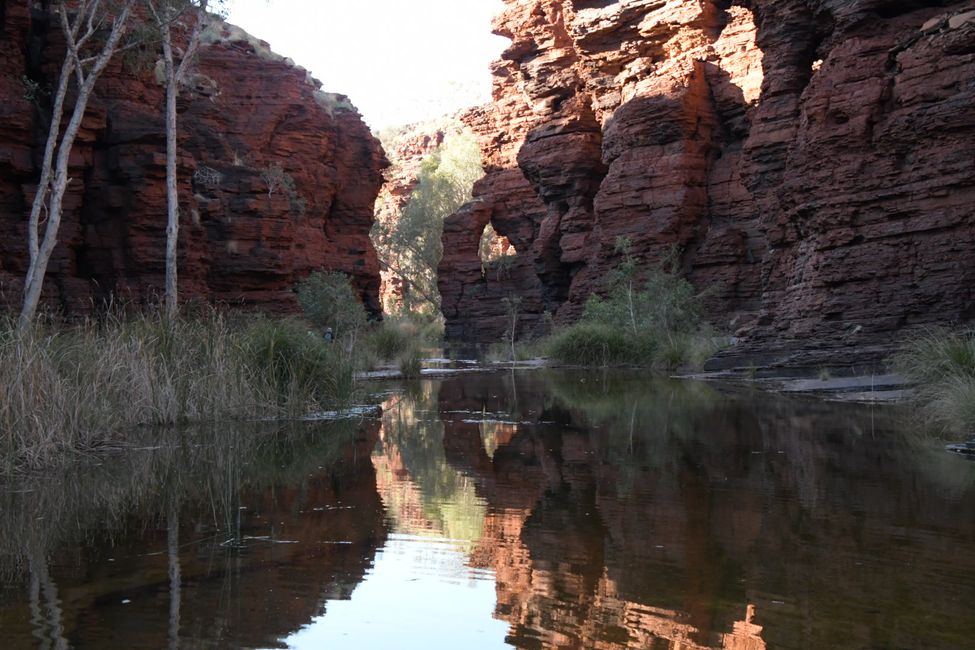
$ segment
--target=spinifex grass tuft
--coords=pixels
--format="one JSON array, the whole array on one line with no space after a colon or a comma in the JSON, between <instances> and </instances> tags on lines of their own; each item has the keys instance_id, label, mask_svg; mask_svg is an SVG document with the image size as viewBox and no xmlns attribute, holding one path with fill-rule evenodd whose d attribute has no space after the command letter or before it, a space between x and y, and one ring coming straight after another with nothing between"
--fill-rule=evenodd
<instances>
[{"instance_id":1,"label":"spinifex grass tuft","mask_svg":"<svg viewBox=\"0 0 975 650\"><path fill-rule=\"evenodd\" d=\"M934 331L911 340L893 360L893 367L909 379L917 383L916 395L919 406L918 412L925 421L944 432L971 434L975 432L975 331L962 332Z\"/></svg>"},{"instance_id":2,"label":"spinifex grass tuft","mask_svg":"<svg viewBox=\"0 0 975 650\"><path fill-rule=\"evenodd\" d=\"M398 359L398 365L400 372L404 378L411 379L420 378L422 370L422 351L417 344L411 344L400 355Z\"/></svg>"}]
</instances>

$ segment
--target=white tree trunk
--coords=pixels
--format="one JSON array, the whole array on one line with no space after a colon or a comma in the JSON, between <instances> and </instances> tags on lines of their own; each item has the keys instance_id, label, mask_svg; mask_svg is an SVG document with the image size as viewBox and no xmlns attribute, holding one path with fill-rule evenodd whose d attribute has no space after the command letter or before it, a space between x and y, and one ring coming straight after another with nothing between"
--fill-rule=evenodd
<instances>
[{"instance_id":1,"label":"white tree trunk","mask_svg":"<svg viewBox=\"0 0 975 650\"><path fill-rule=\"evenodd\" d=\"M177 168L177 101L180 84L199 46L201 32L207 21L208 0L200 0L198 4L200 11L179 67L175 68L171 26L180 13L171 6L164 6L158 12L153 4L148 5L159 23L163 50L166 86L166 166L167 212L165 271L165 312L167 320L172 321L178 316L178 270L177 259L179 228L179 208Z\"/></svg>"},{"instance_id":2,"label":"white tree trunk","mask_svg":"<svg viewBox=\"0 0 975 650\"><path fill-rule=\"evenodd\" d=\"M58 232L63 214L63 199L69 182L68 171L71 150L85 115L87 105L97 80L112 57L124 33L135 0L127 0L113 20L110 34L98 55L90 60L82 60L81 47L96 31L94 13L98 8L98 2L89 5L83 1L78 8L74 25L69 24L66 8L62 5L60 9L62 30L67 42L66 58L73 61L72 65L64 64L61 73L75 71L78 87L78 93L71 118L60 143L56 146L57 157L50 186L50 195L47 205L48 218L43 238L38 247L40 209L36 216L32 210L28 236L32 259L24 285L24 299L19 319L19 327L24 330L35 317L48 264L58 239ZM53 125L60 122L60 116L52 113L52 128L46 149L51 148L52 156L57 138ZM50 179L51 171L49 162L42 171L42 183L37 191L46 194L47 184L43 183L45 171ZM85 35L79 40L80 26L85 23L89 26ZM85 74L84 63L92 63L91 69ZM67 83L62 77L59 81L59 88Z\"/></svg>"},{"instance_id":3,"label":"white tree trunk","mask_svg":"<svg viewBox=\"0 0 975 650\"><path fill-rule=\"evenodd\" d=\"M167 21L162 24L162 45L164 56L166 87L166 167L167 213L165 270L165 312L167 320L172 321L176 318L178 310L177 278L177 250L179 226L179 214L177 180L177 99L179 82L174 64L170 25Z\"/></svg>"},{"instance_id":4,"label":"white tree trunk","mask_svg":"<svg viewBox=\"0 0 975 650\"><path fill-rule=\"evenodd\" d=\"M50 126L42 163L41 175L34 198L29 219L28 230L29 259L30 265L27 278L31 276L38 257L39 249L39 226L41 213L46 208L46 200L49 192L52 172L52 166L59 136L65 101L71 77L74 71L74 57L66 56L61 69L58 87L55 95Z\"/></svg>"}]
</instances>

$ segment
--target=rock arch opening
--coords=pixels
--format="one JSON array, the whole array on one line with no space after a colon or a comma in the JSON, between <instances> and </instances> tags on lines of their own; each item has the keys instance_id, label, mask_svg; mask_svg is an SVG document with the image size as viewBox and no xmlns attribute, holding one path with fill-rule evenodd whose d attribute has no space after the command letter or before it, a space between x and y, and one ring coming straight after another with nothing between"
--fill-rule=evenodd
<instances>
[{"instance_id":1,"label":"rock arch opening","mask_svg":"<svg viewBox=\"0 0 975 650\"><path fill-rule=\"evenodd\" d=\"M509 266L518 252L508 238L497 233L490 221L484 228L479 241L478 252L481 261L482 275L486 274L491 268L500 269Z\"/></svg>"}]
</instances>

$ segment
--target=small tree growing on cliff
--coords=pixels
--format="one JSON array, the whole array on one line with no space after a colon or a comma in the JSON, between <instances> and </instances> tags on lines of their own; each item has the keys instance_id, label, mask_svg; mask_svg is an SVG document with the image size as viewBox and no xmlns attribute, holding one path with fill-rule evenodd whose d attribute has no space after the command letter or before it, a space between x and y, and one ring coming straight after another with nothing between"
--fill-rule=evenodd
<instances>
[{"instance_id":1,"label":"small tree growing on cliff","mask_svg":"<svg viewBox=\"0 0 975 650\"><path fill-rule=\"evenodd\" d=\"M53 99L51 121L42 161L40 178L28 222L29 266L24 285L24 296L18 327L25 329L35 316L49 260L58 240L58 233L63 214L63 201L70 179L68 175L71 151L97 80L119 47L137 0L78 0L70 3L64 0L54 3L65 43L66 49ZM74 78L76 95L71 115L62 137L61 128L68 92ZM41 238L42 214L47 217Z\"/></svg>"},{"instance_id":2,"label":"small tree growing on cliff","mask_svg":"<svg viewBox=\"0 0 975 650\"><path fill-rule=\"evenodd\" d=\"M178 308L177 280L177 251L179 224L179 201L177 185L177 100L180 86L200 46L201 35L208 23L209 0L143 0L159 34L163 58L166 93L165 121L166 125L166 165L167 215L165 269L165 312L167 319L172 320L176 317ZM183 52L175 52L172 30L186 20L191 14L195 15L194 25ZM180 58L178 67L175 60L178 54Z\"/></svg>"}]
</instances>

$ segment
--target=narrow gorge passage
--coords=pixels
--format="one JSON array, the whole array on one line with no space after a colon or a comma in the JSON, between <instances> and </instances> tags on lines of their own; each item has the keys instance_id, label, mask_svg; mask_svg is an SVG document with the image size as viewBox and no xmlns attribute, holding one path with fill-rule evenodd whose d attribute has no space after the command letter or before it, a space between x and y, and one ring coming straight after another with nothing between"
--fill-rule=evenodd
<instances>
[{"instance_id":1,"label":"narrow gorge passage","mask_svg":"<svg viewBox=\"0 0 975 650\"><path fill-rule=\"evenodd\" d=\"M975 648L975 27L970 0L0 0L0 650L184 648L629 650L960 649Z\"/></svg>"}]
</instances>

